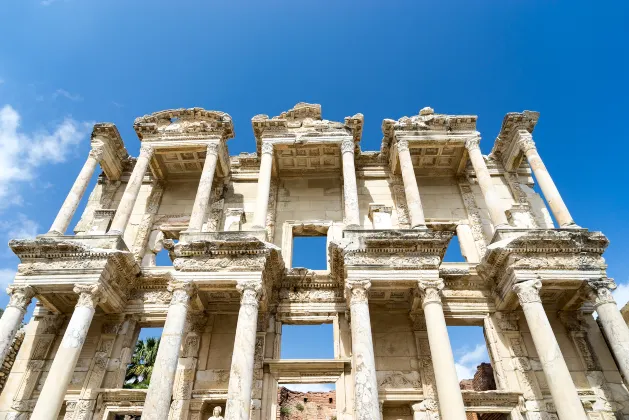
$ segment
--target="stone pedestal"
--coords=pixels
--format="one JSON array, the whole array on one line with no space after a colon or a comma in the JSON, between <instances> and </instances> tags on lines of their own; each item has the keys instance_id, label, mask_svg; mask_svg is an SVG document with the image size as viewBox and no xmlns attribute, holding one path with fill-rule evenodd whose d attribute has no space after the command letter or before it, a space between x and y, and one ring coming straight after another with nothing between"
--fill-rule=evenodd
<instances>
[{"instance_id":1,"label":"stone pedestal","mask_svg":"<svg viewBox=\"0 0 629 420\"><path fill-rule=\"evenodd\" d=\"M97 166L103 158L104 151L102 147L98 147L92 149L89 153L88 157L56 217L48 233L50 234L63 235L67 229L83 196Z\"/></svg>"},{"instance_id":2,"label":"stone pedestal","mask_svg":"<svg viewBox=\"0 0 629 420\"><path fill-rule=\"evenodd\" d=\"M147 169L154 152L154 148L147 145L143 145L140 150L140 154L137 160L134 168L125 190L121 201L118 206L116 213L108 234L113 235L122 235L125 230L137 198Z\"/></svg>"},{"instance_id":3,"label":"stone pedestal","mask_svg":"<svg viewBox=\"0 0 629 420\"><path fill-rule=\"evenodd\" d=\"M354 415L356 420L371 420L380 418L378 391L371 325L368 303L368 293L371 283L367 280L347 280L348 297L351 314L351 324L352 348L354 379Z\"/></svg>"},{"instance_id":4,"label":"stone pedestal","mask_svg":"<svg viewBox=\"0 0 629 420\"><path fill-rule=\"evenodd\" d=\"M527 158L542 192L556 220L560 227L572 227L576 225L548 171L540 157L537 150L531 134L525 130L519 130L516 134L516 140L518 145Z\"/></svg>"},{"instance_id":5,"label":"stone pedestal","mask_svg":"<svg viewBox=\"0 0 629 420\"><path fill-rule=\"evenodd\" d=\"M211 194L213 180L216 169L218 156L218 151L219 145L216 143L210 143L207 147L206 157L192 211L188 228L188 231L193 232L198 232L200 231L206 216Z\"/></svg>"},{"instance_id":6,"label":"stone pedestal","mask_svg":"<svg viewBox=\"0 0 629 420\"><path fill-rule=\"evenodd\" d=\"M606 337L620 371L623 377L625 384L629 386L629 328L623 318L611 293L616 286L612 279L603 279L599 280L590 281L588 285L590 289L589 297L593 303L598 315L598 320Z\"/></svg>"},{"instance_id":7,"label":"stone pedestal","mask_svg":"<svg viewBox=\"0 0 629 420\"><path fill-rule=\"evenodd\" d=\"M60 345L56 353L44 385L36 404L31 419L36 420L56 420L62 406L67 389L71 379L88 332L97 305L101 300L101 291L98 285L75 285L74 292L80 295Z\"/></svg>"},{"instance_id":8,"label":"stone pedestal","mask_svg":"<svg viewBox=\"0 0 629 420\"><path fill-rule=\"evenodd\" d=\"M262 142L261 155L256 202L256 207L254 216L253 229L266 229L266 222L269 198L273 159L273 147L272 143Z\"/></svg>"},{"instance_id":9,"label":"stone pedestal","mask_svg":"<svg viewBox=\"0 0 629 420\"><path fill-rule=\"evenodd\" d=\"M541 280L528 280L514 285L514 290L517 295L528 325L536 351L540 360L553 401L560 419L581 420L587 420L586 415L571 376L541 302L539 291L541 287Z\"/></svg>"},{"instance_id":10,"label":"stone pedestal","mask_svg":"<svg viewBox=\"0 0 629 420\"><path fill-rule=\"evenodd\" d=\"M224 231L241 231L243 225L246 221L245 216L245 212L243 208L229 208L225 210L225 220Z\"/></svg>"},{"instance_id":11,"label":"stone pedestal","mask_svg":"<svg viewBox=\"0 0 629 420\"><path fill-rule=\"evenodd\" d=\"M384 230L392 229L392 221L391 217L392 213L392 207L383 204L373 203L369 203L369 217L373 225L373 229L386 229Z\"/></svg>"},{"instance_id":12,"label":"stone pedestal","mask_svg":"<svg viewBox=\"0 0 629 420\"><path fill-rule=\"evenodd\" d=\"M415 174L407 140L398 140L397 147L407 203L407 205L411 220L411 228L425 228L425 219Z\"/></svg>"},{"instance_id":13,"label":"stone pedestal","mask_svg":"<svg viewBox=\"0 0 629 420\"><path fill-rule=\"evenodd\" d=\"M261 282L257 281L238 282L237 288L241 295L241 305L239 311L229 379L225 420L249 420L253 380L254 358L259 301L262 287Z\"/></svg>"},{"instance_id":14,"label":"stone pedestal","mask_svg":"<svg viewBox=\"0 0 629 420\"><path fill-rule=\"evenodd\" d=\"M10 296L10 300L0 320L0 366L4 361L6 356L11 348L14 339L17 331L23 321L25 313L35 293L31 287L27 286L11 286L6 290Z\"/></svg>"},{"instance_id":15,"label":"stone pedestal","mask_svg":"<svg viewBox=\"0 0 629 420\"><path fill-rule=\"evenodd\" d=\"M357 187L354 159L355 144L352 138L350 138L342 141L341 147L343 171L344 193L345 223L346 227L358 227L360 224Z\"/></svg>"},{"instance_id":16,"label":"stone pedestal","mask_svg":"<svg viewBox=\"0 0 629 420\"><path fill-rule=\"evenodd\" d=\"M171 300L163 330L157 355L145 402L142 416L143 420L167 420L173 392L173 388L182 339L184 332L187 312L189 307L190 297L194 292L194 285L189 282L174 281L170 283L168 289L172 294Z\"/></svg>"},{"instance_id":17,"label":"stone pedestal","mask_svg":"<svg viewBox=\"0 0 629 420\"><path fill-rule=\"evenodd\" d=\"M441 291L445 285L442 279L436 280L420 280L419 285L426 324L430 350L432 359L440 411L442 420L466 420L466 414L450 342L442 306Z\"/></svg>"},{"instance_id":18,"label":"stone pedestal","mask_svg":"<svg viewBox=\"0 0 629 420\"><path fill-rule=\"evenodd\" d=\"M479 147L480 137L475 137L467 140L465 144L478 182L480 187L486 204L490 214L491 219L495 229L504 228L509 226L505 212L501 209L500 200L494 188L491 177Z\"/></svg>"}]
</instances>

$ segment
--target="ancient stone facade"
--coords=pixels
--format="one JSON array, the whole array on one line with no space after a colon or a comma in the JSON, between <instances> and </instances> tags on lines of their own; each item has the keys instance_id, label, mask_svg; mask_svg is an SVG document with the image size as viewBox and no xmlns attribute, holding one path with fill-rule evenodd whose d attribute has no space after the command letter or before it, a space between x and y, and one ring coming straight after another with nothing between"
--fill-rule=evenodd
<instances>
[{"instance_id":1,"label":"ancient stone facade","mask_svg":"<svg viewBox=\"0 0 629 420\"><path fill-rule=\"evenodd\" d=\"M0 357L5 360L31 299L39 301L32 320L27 324L23 343L0 398L0 415L8 419L115 419L124 418L204 420L210 416L231 420L272 419L276 416L278 383L335 383L337 419L464 420L469 413L497 413L513 420L629 419L629 330L610 293L616 285L607 276L603 254L609 242L603 234L577 226L537 151L533 137L539 114L529 111L507 114L489 156L481 155L475 115L441 115L426 107L415 116L383 120L381 149L371 152L360 149L363 117L360 113L339 122L323 120L320 106L302 103L276 117L257 115L252 120L257 152L230 156L226 144L235 135L229 114L199 108L166 110L136 119L134 126L142 145L138 158L130 157L114 124L96 123L87 160L48 233L31 240L15 239L9 245L20 261L9 304L0 321ZM482 325L495 376L496 390L460 391L447 325ZM333 359L285 360L280 358L282 325L332 323L334 332ZM123 390L124 376L141 327L164 326L153 377L148 390ZM329 268L317 271L292 266L293 237L326 236ZM103 170L72 235L66 232L97 166ZM455 234L466 262L443 262L444 252ZM173 264L156 266L157 254L166 248ZM550 208L533 188L533 174Z\"/></svg>"},{"instance_id":2,"label":"ancient stone facade","mask_svg":"<svg viewBox=\"0 0 629 420\"><path fill-rule=\"evenodd\" d=\"M282 386L278 390L277 413L276 420L334 420L337 418L335 405L336 399L336 395L335 391L321 392L301 392L293 391Z\"/></svg>"}]
</instances>

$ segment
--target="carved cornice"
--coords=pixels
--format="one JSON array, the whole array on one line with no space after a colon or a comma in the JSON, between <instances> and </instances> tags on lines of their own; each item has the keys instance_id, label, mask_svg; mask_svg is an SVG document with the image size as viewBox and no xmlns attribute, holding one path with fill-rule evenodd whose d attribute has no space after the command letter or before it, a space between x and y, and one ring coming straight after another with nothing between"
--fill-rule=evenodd
<instances>
[{"instance_id":1,"label":"carved cornice","mask_svg":"<svg viewBox=\"0 0 629 420\"><path fill-rule=\"evenodd\" d=\"M112 123L95 123L91 136L91 145L93 149L99 149L103 152L99 160L104 171L108 179L113 180L118 180L123 173L125 162L129 159L129 155L124 145L124 143L116 126Z\"/></svg>"},{"instance_id":2,"label":"carved cornice","mask_svg":"<svg viewBox=\"0 0 629 420\"><path fill-rule=\"evenodd\" d=\"M517 143L520 137L519 132L522 131L531 134L534 130L539 118L539 112L531 111L524 111L520 113L509 113L505 115L500 132L497 137L490 155L497 160L501 161L506 170L513 170L519 166L522 156L522 149Z\"/></svg>"},{"instance_id":3,"label":"carved cornice","mask_svg":"<svg viewBox=\"0 0 629 420\"><path fill-rule=\"evenodd\" d=\"M206 110L202 108L195 107L186 109L183 108L160 111L152 114L137 118L134 123L134 128L138 136L142 140L167 140L171 139L175 140L191 138L197 139L202 138L219 136L223 141L234 137L234 129L232 120L229 114L223 112Z\"/></svg>"}]
</instances>

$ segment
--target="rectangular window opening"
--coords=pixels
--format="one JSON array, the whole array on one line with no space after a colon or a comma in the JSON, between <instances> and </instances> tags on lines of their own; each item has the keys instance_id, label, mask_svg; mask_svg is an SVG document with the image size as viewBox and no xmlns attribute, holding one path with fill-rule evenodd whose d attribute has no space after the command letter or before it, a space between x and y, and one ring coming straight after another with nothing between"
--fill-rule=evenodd
<instances>
[{"instance_id":1,"label":"rectangular window opening","mask_svg":"<svg viewBox=\"0 0 629 420\"><path fill-rule=\"evenodd\" d=\"M306 325L290 325L282 324L280 359L334 359L334 337L332 324Z\"/></svg>"},{"instance_id":2,"label":"rectangular window opening","mask_svg":"<svg viewBox=\"0 0 629 420\"><path fill-rule=\"evenodd\" d=\"M466 412L466 420L509 420L508 414L504 413L492 413L472 412Z\"/></svg>"},{"instance_id":3,"label":"rectangular window opening","mask_svg":"<svg viewBox=\"0 0 629 420\"><path fill-rule=\"evenodd\" d=\"M326 270L328 266L327 261L327 236L295 236L293 239L292 262L292 267L301 267L316 270Z\"/></svg>"},{"instance_id":4,"label":"rectangular window opening","mask_svg":"<svg viewBox=\"0 0 629 420\"><path fill-rule=\"evenodd\" d=\"M279 383L277 405L277 418L281 420L300 419L330 419L337 418L336 407L336 395L334 383L289 383L291 384Z\"/></svg>"},{"instance_id":5,"label":"rectangular window opening","mask_svg":"<svg viewBox=\"0 0 629 420\"><path fill-rule=\"evenodd\" d=\"M454 235L450 241L443 259L443 262L467 262L466 258L463 255L461 249L460 242L457 235Z\"/></svg>"},{"instance_id":6,"label":"rectangular window opening","mask_svg":"<svg viewBox=\"0 0 629 420\"><path fill-rule=\"evenodd\" d=\"M448 332L454 356L456 369L461 389L463 390L480 391L497 390L496 386L495 377L488 350L482 326L465 326L448 326Z\"/></svg>"},{"instance_id":7,"label":"rectangular window opening","mask_svg":"<svg viewBox=\"0 0 629 420\"><path fill-rule=\"evenodd\" d=\"M128 389L147 389L149 385L163 329L160 327L146 327L140 329L131 360L127 367L123 388Z\"/></svg>"}]
</instances>

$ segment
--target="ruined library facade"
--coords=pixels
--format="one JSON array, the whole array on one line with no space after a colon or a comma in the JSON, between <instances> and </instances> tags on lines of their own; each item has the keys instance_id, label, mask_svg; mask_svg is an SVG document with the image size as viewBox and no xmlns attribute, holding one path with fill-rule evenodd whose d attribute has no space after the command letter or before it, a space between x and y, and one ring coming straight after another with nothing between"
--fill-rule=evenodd
<instances>
[{"instance_id":1,"label":"ruined library facade","mask_svg":"<svg viewBox=\"0 0 629 420\"><path fill-rule=\"evenodd\" d=\"M200 108L166 110L137 118L133 124L141 145L138 157L130 157L115 124L98 122L93 128L90 153L50 228L34 239L13 239L9 246L21 261L9 290L10 302L0 321L0 356L4 362L31 301L37 302L32 319L24 327L23 341L0 397L0 416L9 419L96 419L269 420L278 417L278 390L283 384L334 383L336 420L463 420L470 418L525 420L629 419L629 330L612 296L615 281L607 277L603 254L609 242L603 233L590 231L573 219L536 148L534 130L540 114L532 111L506 114L489 155L481 154L475 115L443 115L426 106L414 116L383 120L380 151L361 150L363 117L360 113L337 122L324 119L320 105L301 103L277 116L257 115L251 119L257 152L229 156L228 144L235 135L230 115ZM482 326L496 389L461 391L447 326ZM327 359L283 359L280 355L284 325L332 324L334 357ZM141 328L164 328L148 389L125 389L125 377ZM328 269L316 270L292 265L296 237L324 237ZM458 245L465 262L443 262L449 243ZM86 191L95 172L99 178L93 191ZM169 256L169 265L157 264L158 254ZM78 207L87 193L87 206ZM78 224L69 226L76 213Z\"/></svg>"}]
</instances>

